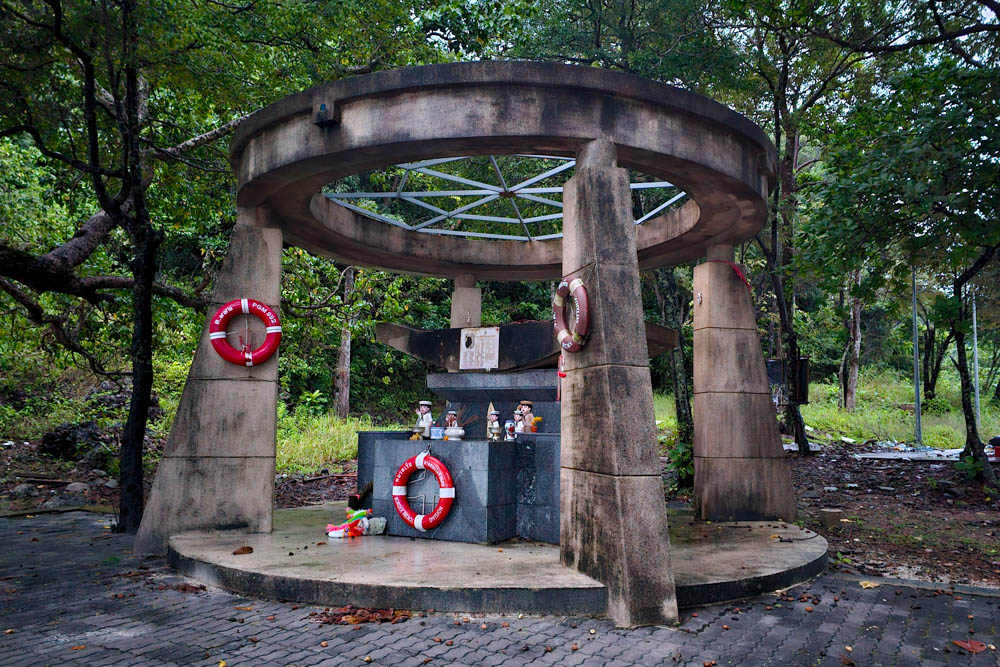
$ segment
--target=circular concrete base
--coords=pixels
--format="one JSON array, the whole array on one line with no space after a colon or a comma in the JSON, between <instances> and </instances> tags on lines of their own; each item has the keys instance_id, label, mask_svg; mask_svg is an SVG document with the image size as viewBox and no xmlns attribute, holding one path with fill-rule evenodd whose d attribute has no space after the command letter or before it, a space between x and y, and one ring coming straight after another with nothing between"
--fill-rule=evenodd
<instances>
[{"instance_id":1,"label":"circular concrete base","mask_svg":"<svg viewBox=\"0 0 1000 667\"><path fill-rule=\"evenodd\" d=\"M328 540L322 531L325 525L344 516L343 502L326 506L275 511L273 533L248 535L187 533L170 538L168 561L181 572L207 583L254 597L336 606L349 603L364 607L463 611L603 615L607 605L604 585L559 563L559 546L518 540L492 545L484 545L383 536ZM818 534L779 522L697 523L686 513L670 512L671 555L679 607L685 607L751 596L799 583L821 572L826 566L827 542ZM233 555L242 545L254 548L251 554Z\"/></svg>"}]
</instances>

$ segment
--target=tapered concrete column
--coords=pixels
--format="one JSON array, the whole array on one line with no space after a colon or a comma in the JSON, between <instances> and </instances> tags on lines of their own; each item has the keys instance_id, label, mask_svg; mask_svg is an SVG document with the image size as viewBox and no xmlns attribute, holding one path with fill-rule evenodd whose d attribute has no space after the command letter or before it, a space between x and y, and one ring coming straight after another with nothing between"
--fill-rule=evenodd
<instances>
[{"instance_id":1,"label":"tapered concrete column","mask_svg":"<svg viewBox=\"0 0 1000 667\"><path fill-rule=\"evenodd\" d=\"M716 521L773 519L795 520L796 500L789 478L759 340L749 290L731 265L734 255L732 246L709 246L707 253L708 262L695 266L693 282L694 304L694 431L695 501L700 518Z\"/></svg>"},{"instance_id":2,"label":"tapered concrete column","mask_svg":"<svg viewBox=\"0 0 1000 667\"><path fill-rule=\"evenodd\" d=\"M265 209L240 209L228 254L217 280L199 344L187 379L135 543L137 554L163 554L170 535L191 530L261 532L271 531L275 463L277 380L277 354L262 364L247 368L226 362L215 352L208 338L208 322L221 305L237 298L252 298L265 303L277 311L280 303L282 232L271 226ZM240 336L257 348L266 334L258 317L239 315L229 326L231 344L237 347Z\"/></svg>"},{"instance_id":3,"label":"tapered concrete column","mask_svg":"<svg viewBox=\"0 0 1000 667\"><path fill-rule=\"evenodd\" d=\"M615 145L605 139L586 143L579 152L575 175L564 185L563 275L582 278L589 294L591 329L588 344L578 353L566 353L566 377L562 382L561 421L560 549L562 562L604 583L608 591L608 613L619 627L673 622L678 616L670 561L669 538L657 449L651 385L641 303L635 237L627 170L616 167Z\"/></svg>"},{"instance_id":4,"label":"tapered concrete column","mask_svg":"<svg viewBox=\"0 0 1000 667\"><path fill-rule=\"evenodd\" d=\"M475 277L466 273L455 278L451 305L450 324L451 328L469 328L481 326L481 290L475 286Z\"/></svg>"}]
</instances>

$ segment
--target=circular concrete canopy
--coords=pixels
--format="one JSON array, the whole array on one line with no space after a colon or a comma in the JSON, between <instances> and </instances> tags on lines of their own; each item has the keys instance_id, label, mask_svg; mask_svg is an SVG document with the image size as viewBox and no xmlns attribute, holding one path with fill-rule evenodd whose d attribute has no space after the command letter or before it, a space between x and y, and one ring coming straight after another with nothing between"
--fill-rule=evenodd
<instances>
[{"instance_id":1,"label":"circular concrete canopy","mask_svg":"<svg viewBox=\"0 0 1000 667\"><path fill-rule=\"evenodd\" d=\"M529 62L486 62L447 64L387 71L331 82L281 100L255 113L239 127L232 142L231 159L238 178L237 205L269 208L287 243L346 262L408 273L448 277L469 274L487 280L555 279L561 275L561 238L527 241L477 239L427 234L371 220L328 199L321 191L326 185L352 174L399 164L450 156L530 154L574 156L581 146L592 139L609 139L617 148L617 164L672 183L688 194L688 202L636 228L639 265L643 270L702 258L709 244L736 244L754 236L766 218L766 197L774 178L775 150L758 126L726 107L693 93L636 77L593 68Z\"/></svg>"}]
</instances>

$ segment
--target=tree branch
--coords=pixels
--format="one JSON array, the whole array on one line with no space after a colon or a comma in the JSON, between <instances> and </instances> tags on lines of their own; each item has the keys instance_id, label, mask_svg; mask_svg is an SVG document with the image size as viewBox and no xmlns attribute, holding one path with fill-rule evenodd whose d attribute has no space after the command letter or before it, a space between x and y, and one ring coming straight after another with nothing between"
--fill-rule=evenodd
<instances>
[{"instance_id":1,"label":"tree branch","mask_svg":"<svg viewBox=\"0 0 1000 667\"><path fill-rule=\"evenodd\" d=\"M65 317L56 316L45 313L44 308L26 293L4 278L0 278L0 289L7 293L19 304L23 307L29 320L38 325L48 327L54 338L59 344L74 354L78 354L84 358L93 372L98 375L115 377L131 374L127 372L115 372L107 371L99 360L82 346L77 338L65 329Z\"/></svg>"}]
</instances>

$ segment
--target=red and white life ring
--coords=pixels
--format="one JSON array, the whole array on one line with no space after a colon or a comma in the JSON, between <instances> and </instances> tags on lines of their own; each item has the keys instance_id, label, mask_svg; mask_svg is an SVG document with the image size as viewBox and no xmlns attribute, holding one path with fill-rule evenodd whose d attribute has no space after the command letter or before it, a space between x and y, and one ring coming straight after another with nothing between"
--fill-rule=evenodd
<instances>
[{"instance_id":1,"label":"red and white life ring","mask_svg":"<svg viewBox=\"0 0 1000 667\"><path fill-rule=\"evenodd\" d=\"M252 299L245 298L231 301L220 308L212 318L209 330L210 341L217 353L225 360L233 364L249 366L262 363L272 356L280 344L282 328L276 313L267 305ZM239 350L231 346L227 340L226 328L231 319L239 314L253 314L263 321L265 325L266 336L262 345L251 352L246 344Z\"/></svg>"},{"instance_id":2,"label":"red and white life ring","mask_svg":"<svg viewBox=\"0 0 1000 667\"><path fill-rule=\"evenodd\" d=\"M399 516L409 525L422 532L438 527L446 517L455 499L455 489L450 473L442 462L425 451L403 463L394 476L392 489L393 503ZM429 469L435 476L440 487L439 500L433 511L426 515L416 514L410 506L407 499L407 483L413 472L419 469Z\"/></svg>"},{"instance_id":3,"label":"red and white life ring","mask_svg":"<svg viewBox=\"0 0 1000 667\"><path fill-rule=\"evenodd\" d=\"M587 291L582 281L578 277L560 281L553 299L553 316L557 339L562 349L568 352L574 352L579 351L586 341L590 326L589 303ZM568 295L572 297L575 315L573 326L568 326L567 319Z\"/></svg>"}]
</instances>

